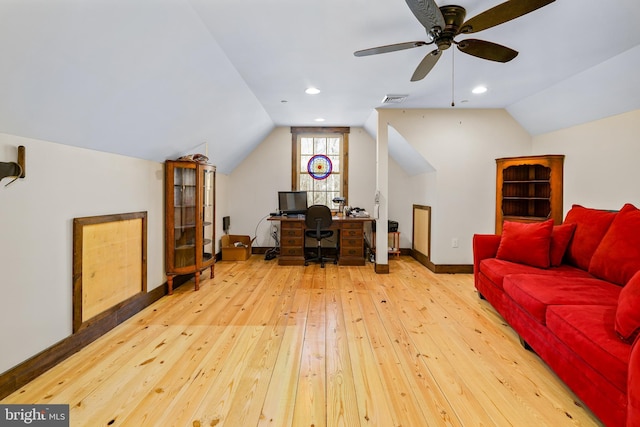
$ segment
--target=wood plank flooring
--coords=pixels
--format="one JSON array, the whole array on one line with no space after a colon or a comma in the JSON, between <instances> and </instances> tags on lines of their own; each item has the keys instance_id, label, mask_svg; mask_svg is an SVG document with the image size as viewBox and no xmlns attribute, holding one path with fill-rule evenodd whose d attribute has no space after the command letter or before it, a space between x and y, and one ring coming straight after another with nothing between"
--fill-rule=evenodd
<instances>
[{"instance_id":1,"label":"wood plank flooring","mask_svg":"<svg viewBox=\"0 0 640 427\"><path fill-rule=\"evenodd\" d=\"M372 264L362 267L280 266L257 255L244 262L218 262L214 279L203 280L197 293L189 282L16 392L4 399L1 403L70 403L71 426L348 426L406 426L596 426L601 425L537 356L521 347L515 334L487 303L476 296L471 275L436 275L408 256L390 260L390 275L374 274Z\"/></svg>"}]
</instances>

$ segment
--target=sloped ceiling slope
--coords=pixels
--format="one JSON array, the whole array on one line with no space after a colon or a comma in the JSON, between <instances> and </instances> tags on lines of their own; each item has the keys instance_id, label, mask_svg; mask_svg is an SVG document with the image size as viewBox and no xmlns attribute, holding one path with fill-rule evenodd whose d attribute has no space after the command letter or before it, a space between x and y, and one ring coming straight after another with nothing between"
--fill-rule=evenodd
<instances>
[{"instance_id":1,"label":"sloped ceiling slope","mask_svg":"<svg viewBox=\"0 0 640 427\"><path fill-rule=\"evenodd\" d=\"M423 173L436 172L435 168L423 157L421 153L417 150L392 126L388 126L388 148L389 156L394 159L405 172L410 176L418 175ZM376 139L377 129L377 111L371 115L364 125L364 129L372 138Z\"/></svg>"},{"instance_id":2,"label":"sloped ceiling slope","mask_svg":"<svg viewBox=\"0 0 640 427\"><path fill-rule=\"evenodd\" d=\"M0 49L3 65L0 69L0 132L158 161L177 156L206 143L209 158L225 173L231 171L274 127L273 122L189 4L183 1L151 0L70 1L66 0L36 1L0 1Z\"/></svg>"},{"instance_id":3,"label":"sloped ceiling slope","mask_svg":"<svg viewBox=\"0 0 640 427\"><path fill-rule=\"evenodd\" d=\"M595 66L583 71L544 90L523 99L507 107L507 111L532 135L538 135L614 115L620 114L640 108L640 50L640 46L636 46Z\"/></svg>"},{"instance_id":4,"label":"sloped ceiling slope","mask_svg":"<svg viewBox=\"0 0 640 427\"><path fill-rule=\"evenodd\" d=\"M503 64L468 56L452 48L444 52L436 67L422 81L409 82L413 71L433 45L367 57L354 57L353 51L388 44L428 39L424 30L403 0L0 0L0 132L159 161L206 147L208 155L224 174L230 172L277 126L364 126L376 108L449 108L453 100L456 108L475 109L500 108L508 111L533 135L638 108L640 25L640 0L587 1L583 0L558 0L529 14L472 36L508 46L520 52L513 61ZM498 0L455 0L472 17L502 2ZM382 105L382 99L389 94L409 95L404 104ZM470 89L481 84L489 87L486 93L474 96ZM303 93L307 86L317 86L322 92L314 97ZM398 145L397 157L411 158L406 146ZM449 2L435 0L442 7Z\"/></svg>"}]
</instances>

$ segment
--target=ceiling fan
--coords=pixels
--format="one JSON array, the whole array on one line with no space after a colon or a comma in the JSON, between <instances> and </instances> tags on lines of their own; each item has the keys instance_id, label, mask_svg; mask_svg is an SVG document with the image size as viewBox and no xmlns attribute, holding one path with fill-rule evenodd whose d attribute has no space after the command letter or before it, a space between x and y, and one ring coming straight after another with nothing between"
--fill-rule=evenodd
<instances>
[{"instance_id":1,"label":"ceiling fan","mask_svg":"<svg viewBox=\"0 0 640 427\"><path fill-rule=\"evenodd\" d=\"M451 5L438 7L434 0L406 0L407 5L418 20L424 26L430 41L415 41L381 46L357 51L353 54L358 57L390 52L434 44L438 47L434 51L429 52L419 64L410 80L417 81L422 79L428 74L438 61L442 52L455 44L461 52L484 59L499 62L509 62L517 56L518 52L510 48L495 43L477 39L465 39L457 42L454 38L460 34L469 34L481 31L496 26L534 11L555 1L556 0L510 0L485 11L466 21L466 11L462 6Z\"/></svg>"}]
</instances>

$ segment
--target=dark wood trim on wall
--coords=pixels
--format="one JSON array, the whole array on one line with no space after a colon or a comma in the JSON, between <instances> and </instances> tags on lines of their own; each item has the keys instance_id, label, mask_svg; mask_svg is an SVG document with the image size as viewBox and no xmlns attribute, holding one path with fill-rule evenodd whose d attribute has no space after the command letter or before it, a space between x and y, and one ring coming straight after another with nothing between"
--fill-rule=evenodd
<instances>
[{"instance_id":1,"label":"dark wood trim on wall","mask_svg":"<svg viewBox=\"0 0 640 427\"><path fill-rule=\"evenodd\" d=\"M438 265L434 264L425 256L421 253L408 248L400 248L401 255L406 256L411 256L427 268L437 274L473 274L473 265L466 265L462 264L458 265ZM389 274L389 265L374 264L374 269L376 273L385 274ZM252 254L265 254L268 250L272 250L272 247L252 247ZM221 260L221 254L218 254L218 259ZM388 259L394 259L391 255Z\"/></svg>"},{"instance_id":2,"label":"dark wood trim on wall","mask_svg":"<svg viewBox=\"0 0 640 427\"><path fill-rule=\"evenodd\" d=\"M75 333L94 322L99 322L101 318L107 318L118 311L124 306L128 305L147 293L147 211L77 218L73 218L73 332ZM90 319L83 319L83 312L88 307L83 307L85 303L83 290L84 282L83 268L85 253L84 230L86 226L93 226L137 219L141 220L140 229L140 263L139 292L129 298L121 301ZM89 251L94 248L88 247ZM131 280L136 279L132 276Z\"/></svg>"},{"instance_id":3,"label":"dark wood trim on wall","mask_svg":"<svg viewBox=\"0 0 640 427\"><path fill-rule=\"evenodd\" d=\"M307 133L328 133L326 134L335 133L341 133L346 134L350 133L350 127L296 127L294 126L290 128L291 132L296 134Z\"/></svg>"},{"instance_id":4,"label":"dark wood trim on wall","mask_svg":"<svg viewBox=\"0 0 640 427\"><path fill-rule=\"evenodd\" d=\"M464 265L466 264L453 265L441 264L437 265L432 262L425 256L419 252L412 250L410 255L419 262L433 272L437 274L473 274L473 265Z\"/></svg>"},{"instance_id":5,"label":"dark wood trim on wall","mask_svg":"<svg viewBox=\"0 0 640 427\"><path fill-rule=\"evenodd\" d=\"M80 330L14 367L0 374L0 399L2 399L61 362L91 343L118 325L152 304L167 294L168 290L166 282L164 284L146 293L138 295L120 304L116 310L111 311L108 315L93 322ZM174 288L190 280L194 275L178 276L174 282Z\"/></svg>"},{"instance_id":6,"label":"dark wood trim on wall","mask_svg":"<svg viewBox=\"0 0 640 427\"><path fill-rule=\"evenodd\" d=\"M390 270L389 268L389 264L381 264L375 263L374 266L374 271L378 274L389 274Z\"/></svg>"},{"instance_id":7,"label":"dark wood trim on wall","mask_svg":"<svg viewBox=\"0 0 640 427\"><path fill-rule=\"evenodd\" d=\"M412 251L428 260L431 255L431 207L429 206L413 204L413 208L412 211L413 215L412 222ZM416 222L416 212L426 212L427 217L427 221L426 230L422 229L418 231L426 232L426 239L427 249L426 253L424 252L419 252L418 248L416 248L415 242L420 240L417 239Z\"/></svg>"},{"instance_id":8,"label":"dark wood trim on wall","mask_svg":"<svg viewBox=\"0 0 640 427\"><path fill-rule=\"evenodd\" d=\"M473 265L453 265L441 264L439 265L434 265L435 269L431 271L433 271L437 274L473 274Z\"/></svg>"}]
</instances>

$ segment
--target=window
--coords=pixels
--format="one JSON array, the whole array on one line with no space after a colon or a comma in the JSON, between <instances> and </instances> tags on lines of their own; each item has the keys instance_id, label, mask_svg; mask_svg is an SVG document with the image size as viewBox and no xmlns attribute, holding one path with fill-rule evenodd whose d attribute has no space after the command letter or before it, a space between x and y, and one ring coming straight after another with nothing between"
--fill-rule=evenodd
<instances>
[{"instance_id":1,"label":"window","mask_svg":"<svg viewBox=\"0 0 640 427\"><path fill-rule=\"evenodd\" d=\"M292 127L292 190L308 191L308 206L315 204L325 204L336 211L340 205L331 201L336 197L344 197L348 202L348 141L349 127L336 128Z\"/></svg>"}]
</instances>

